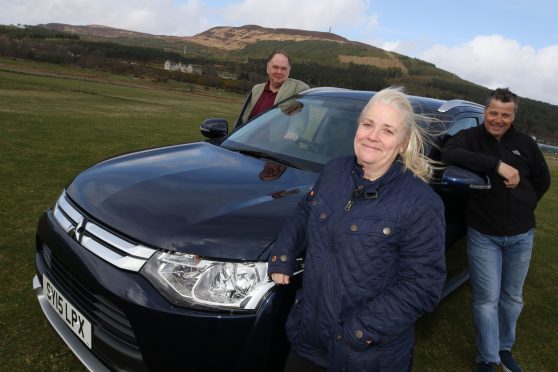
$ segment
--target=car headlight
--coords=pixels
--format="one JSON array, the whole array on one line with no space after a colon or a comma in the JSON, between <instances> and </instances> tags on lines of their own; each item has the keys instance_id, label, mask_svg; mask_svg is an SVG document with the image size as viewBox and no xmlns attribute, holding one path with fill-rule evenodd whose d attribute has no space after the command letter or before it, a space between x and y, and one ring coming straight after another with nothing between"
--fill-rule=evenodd
<instances>
[{"instance_id":1,"label":"car headlight","mask_svg":"<svg viewBox=\"0 0 558 372\"><path fill-rule=\"evenodd\" d=\"M199 307L216 310L241 310L256 311L260 304L274 284L267 279L267 262L227 262L206 260L192 254L156 252L148 261L141 271L144 276L159 289L162 294L170 301L175 304L188 307Z\"/></svg>"}]
</instances>

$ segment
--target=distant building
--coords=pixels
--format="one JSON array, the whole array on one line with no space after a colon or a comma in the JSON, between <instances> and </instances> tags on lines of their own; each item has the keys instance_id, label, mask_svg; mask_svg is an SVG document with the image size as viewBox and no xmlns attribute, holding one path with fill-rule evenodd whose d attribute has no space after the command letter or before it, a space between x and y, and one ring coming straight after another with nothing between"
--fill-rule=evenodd
<instances>
[{"instance_id":1,"label":"distant building","mask_svg":"<svg viewBox=\"0 0 558 372\"><path fill-rule=\"evenodd\" d=\"M196 68L191 64L186 65L181 63L181 62L176 63L172 61L168 60L166 60L164 64L164 68L165 70L174 71L180 71L180 72L193 74L193 73L197 74L201 74L201 69L197 68Z\"/></svg>"},{"instance_id":2,"label":"distant building","mask_svg":"<svg viewBox=\"0 0 558 372\"><path fill-rule=\"evenodd\" d=\"M218 76L224 79L228 79L237 80L239 75L240 74L235 73L225 72L222 72L218 73Z\"/></svg>"}]
</instances>

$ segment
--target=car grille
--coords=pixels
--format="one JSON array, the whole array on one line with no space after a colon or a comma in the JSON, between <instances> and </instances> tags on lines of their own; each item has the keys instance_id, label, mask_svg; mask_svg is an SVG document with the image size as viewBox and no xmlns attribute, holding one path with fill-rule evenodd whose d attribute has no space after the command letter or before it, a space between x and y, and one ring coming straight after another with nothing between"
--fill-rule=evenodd
<instances>
[{"instance_id":1,"label":"car grille","mask_svg":"<svg viewBox=\"0 0 558 372\"><path fill-rule=\"evenodd\" d=\"M46 275L71 303L76 306L85 317L95 324L95 334L98 338L103 333L115 340L125 344L127 348L131 348L134 352L139 353L139 348L131 325L125 313L117 306L102 296L96 295L82 284L68 272L52 254L48 246L43 243L43 259L45 263Z\"/></svg>"},{"instance_id":2,"label":"car grille","mask_svg":"<svg viewBox=\"0 0 558 372\"><path fill-rule=\"evenodd\" d=\"M147 261L156 251L140 244L136 244L122 238L110 232L106 229L87 219L68 199L64 191L59 198L54 209L54 217L63 230L80 243L83 247L102 259L119 268L130 271L138 272Z\"/></svg>"}]
</instances>

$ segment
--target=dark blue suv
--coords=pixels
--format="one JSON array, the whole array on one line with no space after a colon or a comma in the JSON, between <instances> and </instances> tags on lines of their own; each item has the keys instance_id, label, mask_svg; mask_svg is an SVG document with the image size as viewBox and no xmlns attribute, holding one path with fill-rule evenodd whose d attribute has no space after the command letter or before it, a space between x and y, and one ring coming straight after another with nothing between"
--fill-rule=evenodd
<instances>
[{"instance_id":1,"label":"dark blue suv","mask_svg":"<svg viewBox=\"0 0 558 372\"><path fill-rule=\"evenodd\" d=\"M33 285L44 314L63 339L85 366L93 370L170 370L193 371L218 370L280 370L289 347L282 328L304 269L304 260L301 256L293 285L279 288L267 279L267 261L270 249L281 227L299 201L312 187L323 165L332 158L352 154L357 117L374 92L322 88L309 90L278 105L244 125L238 122L230 135L224 119L207 119L200 129L211 141L158 148L116 157L97 164L78 175L61 194L54 207L40 217L36 238L36 274ZM482 106L468 102L411 97L416 110L437 120L423 123L440 143L459 130L482 123ZM460 195L489 187L483 177L450 166L432 184L446 199L448 222L448 247L463 235ZM460 270L447 280L446 295L467 279L466 271ZM432 147L431 155L436 158L436 148Z\"/></svg>"}]
</instances>

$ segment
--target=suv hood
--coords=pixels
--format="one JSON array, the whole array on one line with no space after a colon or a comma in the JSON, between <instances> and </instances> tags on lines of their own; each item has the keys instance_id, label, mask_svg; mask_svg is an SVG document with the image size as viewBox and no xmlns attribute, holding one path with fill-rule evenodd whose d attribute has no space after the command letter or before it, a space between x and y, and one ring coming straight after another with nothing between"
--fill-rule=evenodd
<instances>
[{"instance_id":1,"label":"suv hood","mask_svg":"<svg viewBox=\"0 0 558 372\"><path fill-rule=\"evenodd\" d=\"M68 196L93 219L126 238L153 248L185 252L214 258L252 260L265 259L265 250L278 234L285 220L293 211L296 204L310 189L317 178L317 174L288 167L278 179L264 182L259 176L267 160L258 159L205 143L196 143L148 150L121 156L104 161L90 168L77 176L67 189Z\"/></svg>"}]
</instances>

